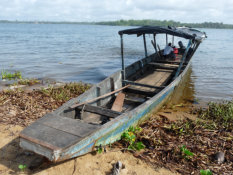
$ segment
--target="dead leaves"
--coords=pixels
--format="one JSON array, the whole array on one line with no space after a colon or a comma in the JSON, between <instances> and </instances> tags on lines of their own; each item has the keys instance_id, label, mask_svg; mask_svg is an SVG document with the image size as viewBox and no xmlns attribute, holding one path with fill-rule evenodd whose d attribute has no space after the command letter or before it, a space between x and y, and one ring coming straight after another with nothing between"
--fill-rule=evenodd
<instances>
[{"instance_id":1,"label":"dead leaves","mask_svg":"<svg viewBox=\"0 0 233 175\"><path fill-rule=\"evenodd\" d=\"M8 90L0 92L0 122L10 124L15 124L23 126L27 126L45 114L50 112L58 108L64 103L70 99L78 96L86 90L90 88L90 85L79 83L70 83L63 86L56 88L50 87L49 90L42 89L40 90L36 90L28 92L20 90Z\"/></svg>"},{"instance_id":2,"label":"dead leaves","mask_svg":"<svg viewBox=\"0 0 233 175\"><path fill-rule=\"evenodd\" d=\"M233 140L232 138L233 134L226 131L214 130L205 129L205 128L195 122L188 119L181 121L170 121L163 117L159 119L157 117L151 118L140 126L144 129L143 130L140 135L139 139L145 144L147 149L143 152L141 158L155 165L166 167L174 171L176 171L182 174L199 174L200 169L211 169L211 171L217 174L221 174L233 171L233 161L232 163L233 150L232 146L233 144ZM221 150L225 150L226 160L220 167L211 157L211 155ZM186 160L182 155L179 148L184 145L195 155Z\"/></svg>"}]
</instances>

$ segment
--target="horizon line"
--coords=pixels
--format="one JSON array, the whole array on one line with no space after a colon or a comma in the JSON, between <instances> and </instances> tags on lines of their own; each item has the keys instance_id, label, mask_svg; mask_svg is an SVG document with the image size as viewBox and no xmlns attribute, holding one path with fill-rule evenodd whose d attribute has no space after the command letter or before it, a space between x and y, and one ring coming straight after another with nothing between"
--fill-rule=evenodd
<instances>
[{"instance_id":1,"label":"horizon line","mask_svg":"<svg viewBox=\"0 0 233 175\"><path fill-rule=\"evenodd\" d=\"M18 23L85 23L89 24L93 23L110 22L115 22L123 20L124 21L131 21L129 20L138 21L148 20L155 21L162 21L160 22L166 21L170 21L179 23L184 24L198 24L211 23L215 23L227 25L233 25L233 24L226 23L220 22L207 21L203 22L183 22L171 20L164 20L148 19L125 19L127 20L123 19L116 20L100 21L51 21L47 20L49 21L41 20L10 20L0 19L0 22Z\"/></svg>"}]
</instances>

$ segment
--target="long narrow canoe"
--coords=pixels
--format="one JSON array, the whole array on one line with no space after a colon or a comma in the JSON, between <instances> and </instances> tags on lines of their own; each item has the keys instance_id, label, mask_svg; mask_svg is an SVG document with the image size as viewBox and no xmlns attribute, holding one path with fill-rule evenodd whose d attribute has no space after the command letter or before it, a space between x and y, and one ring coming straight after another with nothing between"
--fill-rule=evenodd
<instances>
[{"instance_id":1,"label":"long narrow canoe","mask_svg":"<svg viewBox=\"0 0 233 175\"><path fill-rule=\"evenodd\" d=\"M23 130L20 134L20 146L25 149L46 157L51 161L56 162L83 155L94 150L96 146L106 145L120 139L123 132L133 125L136 125L147 118L149 113L153 111L157 111L169 98L174 90L184 77L190 65L191 58L200 44L206 36L206 34L197 30L187 28L147 27L142 27L120 31L119 34L121 38L122 70L115 73L96 85L80 96L69 101L55 111L44 116ZM143 36L145 52L146 57L126 67L124 64L123 35L132 35ZM188 41L187 49L180 48L175 60L163 57L162 51L157 47L155 38L157 34L171 35L174 42L174 37L179 37ZM152 43L155 49L155 53L148 56L146 44L146 34L152 34L154 39Z\"/></svg>"}]
</instances>

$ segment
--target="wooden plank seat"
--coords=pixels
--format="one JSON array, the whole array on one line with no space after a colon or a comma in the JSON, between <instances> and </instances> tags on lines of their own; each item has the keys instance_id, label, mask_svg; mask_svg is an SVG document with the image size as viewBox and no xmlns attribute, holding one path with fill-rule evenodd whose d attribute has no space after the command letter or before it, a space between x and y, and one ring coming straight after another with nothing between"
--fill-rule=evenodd
<instances>
[{"instance_id":1,"label":"wooden plank seat","mask_svg":"<svg viewBox=\"0 0 233 175\"><path fill-rule=\"evenodd\" d=\"M177 69L179 65L169 64L165 63L167 64L160 63L152 62L148 64L151 65L155 67L160 69L175 70Z\"/></svg>"},{"instance_id":2,"label":"wooden plank seat","mask_svg":"<svg viewBox=\"0 0 233 175\"><path fill-rule=\"evenodd\" d=\"M180 63L180 61L175 61L161 60L156 60L155 63L161 63L170 64L179 65Z\"/></svg>"},{"instance_id":3,"label":"wooden plank seat","mask_svg":"<svg viewBox=\"0 0 233 175\"><path fill-rule=\"evenodd\" d=\"M165 67L177 67L180 65L178 64L164 63L152 62L148 64L158 66Z\"/></svg>"},{"instance_id":4,"label":"wooden plank seat","mask_svg":"<svg viewBox=\"0 0 233 175\"><path fill-rule=\"evenodd\" d=\"M144 84L131 81L125 80L123 80L123 83L131 84L132 85L145 87L157 89L162 89L166 86L155 86L148 84Z\"/></svg>"},{"instance_id":5,"label":"wooden plank seat","mask_svg":"<svg viewBox=\"0 0 233 175\"><path fill-rule=\"evenodd\" d=\"M145 98L141 98L133 96L127 96L125 99L126 102L136 103L140 103L140 104L145 102L147 100Z\"/></svg>"},{"instance_id":6,"label":"wooden plank seat","mask_svg":"<svg viewBox=\"0 0 233 175\"><path fill-rule=\"evenodd\" d=\"M179 65L180 63L180 61L173 61L161 60L157 60L154 62L151 63L162 63L166 64Z\"/></svg>"},{"instance_id":7,"label":"wooden plank seat","mask_svg":"<svg viewBox=\"0 0 233 175\"><path fill-rule=\"evenodd\" d=\"M124 92L135 94L144 95L150 97L154 96L155 94L155 92L141 89L139 89L135 87L129 87L123 91L126 91Z\"/></svg>"},{"instance_id":8,"label":"wooden plank seat","mask_svg":"<svg viewBox=\"0 0 233 175\"><path fill-rule=\"evenodd\" d=\"M89 124L76 119L67 118L67 117L56 116L52 114L48 114L46 115L29 126L20 133L20 137L27 140L34 142L35 144L39 144L53 150L56 149L64 149L69 146L70 146L75 143L76 143L89 135L95 131L99 128L98 126Z\"/></svg>"},{"instance_id":9,"label":"wooden plank seat","mask_svg":"<svg viewBox=\"0 0 233 175\"><path fill-rule=\"evenodd\" d=\"M122 113L120 112L109 109L104 108L99 106L93 106L86 104L83 106L84 105L76 107L80 110L81 110L97 114L106 116L107 117L114 118L120 115Z\"/></svg>"}]
</instances>

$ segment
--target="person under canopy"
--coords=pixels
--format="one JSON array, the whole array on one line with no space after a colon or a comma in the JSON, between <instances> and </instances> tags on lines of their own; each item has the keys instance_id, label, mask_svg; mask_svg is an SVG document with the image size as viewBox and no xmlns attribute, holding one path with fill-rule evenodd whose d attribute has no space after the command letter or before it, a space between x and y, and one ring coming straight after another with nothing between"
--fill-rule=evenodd
<instances>
[{"instance_id":1,"label":"person under canopy","mask_svg":"<svg viewBox=\"0 0 233 175\"><path fill-rule=\"evenodd\" d=\"M168 46L167 44L164 50L163 55L165 58L173 58L174 60L175 56L174 51L171 45L171 43L168 43Z\"/></svg>"}]
</instances>

